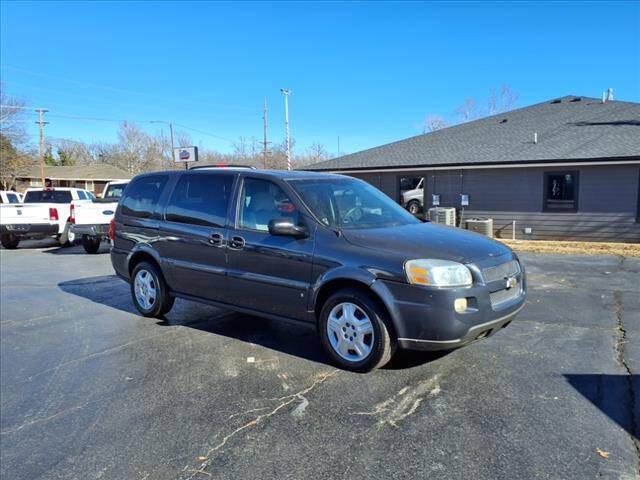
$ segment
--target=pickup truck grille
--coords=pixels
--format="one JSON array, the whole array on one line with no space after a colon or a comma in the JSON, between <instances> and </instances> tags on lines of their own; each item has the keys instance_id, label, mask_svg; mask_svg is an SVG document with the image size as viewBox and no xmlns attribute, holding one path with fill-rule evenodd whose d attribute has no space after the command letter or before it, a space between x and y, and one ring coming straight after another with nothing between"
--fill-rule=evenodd
<instances>
[{"instance_id":1,"label":"pickup truck grille","mask_svg":"<svg viewBox=\"0 0 640 480\"><path fill-rule=\"evenodd\" d=\"M482 271L484 279L488 283L494 282L500 280L517 275L520 271L520 266L517 260L511 260L511 261L495 266L486 268Z\"/></svg>"}]
</instances>

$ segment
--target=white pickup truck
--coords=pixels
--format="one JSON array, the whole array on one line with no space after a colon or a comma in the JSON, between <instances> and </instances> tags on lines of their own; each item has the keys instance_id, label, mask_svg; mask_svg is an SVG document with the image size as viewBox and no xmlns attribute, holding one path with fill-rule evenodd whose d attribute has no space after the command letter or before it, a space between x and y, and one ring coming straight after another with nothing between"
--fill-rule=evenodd
<instances>
[{"instance_id":1,"label":"white pickup truck","mask_svg":"<svg viewBox=\"0 0 640 480\"><path fill-rule=\"evenodd\" d=\"M102 198L94 199L89 203L74 204L71 231L78 237L82 236L82 243L86 252L93 254L98 252L100 244L102 240L108 239L109 227L110 222L114 215L119 201L128 182L122 181L117 182L110 182L106 184L103 191Z\"/></svg>"},{"instance_id":2,"label":"white pickup truck","mask_svg":"<svg viewBox=\"0 0 640 480\"><path fill-rule=\"evenodd\" d=\"M91 202L95 197L91 191L75 188L52 188L40 189L33 188L27 190L22 203L0 204L0 242L4 248L15 249L22 239L39 239L50 237L57 238L62 246L70 246L75 240L75 236L71 230L71 219L72 205L78 205Z\"/></svg>"},{"instance_id":3,"label":"white pickup truck","mask_svg":"<svg viewBox=\"0 0 640 480\"><path fill-rule=\"evenodd\" d=\"M0 204L9 204L22 203L22 197L17 192L9 191L0 191Z\"/></svg>"}]
</instances>

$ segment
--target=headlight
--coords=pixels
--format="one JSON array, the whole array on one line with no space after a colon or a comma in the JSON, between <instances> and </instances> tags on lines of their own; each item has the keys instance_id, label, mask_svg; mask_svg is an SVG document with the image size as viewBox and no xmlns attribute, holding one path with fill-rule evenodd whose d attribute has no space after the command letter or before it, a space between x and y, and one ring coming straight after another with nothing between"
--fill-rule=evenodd
<instances>
[{"instance_id":1,"label":"headlight","mask_svg":"<svg viewBox=\"0 0 640 480\"><path fill-rule=\"evenodd\" d=\"M465 265L455 262L443 260L418 259L405 262L405 272L408 282L412 284L446 287L470 286L472 283L472 276L470 271Z\"/></svg>"}]
</instances>

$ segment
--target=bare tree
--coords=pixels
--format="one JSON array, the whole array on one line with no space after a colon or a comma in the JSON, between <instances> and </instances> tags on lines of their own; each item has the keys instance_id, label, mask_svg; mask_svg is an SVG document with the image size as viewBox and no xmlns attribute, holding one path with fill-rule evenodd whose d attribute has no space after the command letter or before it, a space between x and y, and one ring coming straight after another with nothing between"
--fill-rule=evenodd
<instances>
[{"instance_id":1,"label":"bare tree","mask_svg":"<svg viewBox=\"0 0 640 480\"><path fill-rule=\"evenodd\" d=\"M490 94L487 100L487 113L489 116L493 115L497 113L497 98L495 90L496 89L492 89Z\"/></svg>"},{"instance_id":2,"label":"bare tree","mask_svg":"<svg viewBox=\"0 0 640 480\"><path fill-rule=\"evenodd\" d=\"M423 123L423 133L427 133L442 129L448 127L447 121L442 116L436 115L428 115L425 119Z\"/></svg>"},{"instance_id":3,"label":"bare tree","mask_svg":"<svg viewBox=\"0 0 640 480\"><path fill-rule=\"evenodd\" d=\"M310 163L316 163L325 160L329 159L329 153L322 144L318 143L319 142L315 142L307 149L305 157L303 161L307 161Z\"/></svg>"},{"instance_id":4,"label":"bare tree","mask_svg":"<svg viewBox=\"0 0 640 480\"><path fill-rule=\"evenodd\" d=\"M25 116L24 101L19 98L10 96L6 92L5 85L0 82L0 131L5 137L9 139L15 147L24 143L26 138L25 126Z\"/></svg>"},{"instance_id":5,"label":"bare tree","mask_svg":"<svg viewBox=\"0 0 640 480\"><path fill-rule=\"evenodd\" d=\"M24 101L18 98L12 97L6 93L4 85L0 82L0 182L4 189L10 189L14 187L17 175L27 166L32 162L28 153L22 151L26 144L26 133L24 127L25 119Z\"/></svg>"},{"instance_id":6,"label":"bare tree","mask_svg":"<svg viewBox=\"0 0 640 480\"><path fill-rule=\"evenodd\" d=\"M504 84L501 88L500 93L500 112L505 112L510 110L514 107L517 102L519 95L511 90L511 89L508 85Z\"/></svg>"},{"instance_id":7,"label":"bare tree","mask_svg":"<svg viewBox=\"0 0 640 480\"><path fill-rule=\"evenodd\" d=\"M118 148L114 160L116 165L132 174L158 169L162 167L163 150L161 142L157 139L146 133L135 124L128 122L123 122L120 126L118 133Z\"/></svg>"},{"instance_id":8,"label":"bare tree","mask_svg":"<svg viewBox=\"0 0 640 480\"><path fill-rule=\"evenodd\" d=\"M462 122L466 122L471 120L477 117L476 103L474 99L470 98L467 98L462 105L458 107L454 112L460 117Z\"/></svg>"}]
</instances>

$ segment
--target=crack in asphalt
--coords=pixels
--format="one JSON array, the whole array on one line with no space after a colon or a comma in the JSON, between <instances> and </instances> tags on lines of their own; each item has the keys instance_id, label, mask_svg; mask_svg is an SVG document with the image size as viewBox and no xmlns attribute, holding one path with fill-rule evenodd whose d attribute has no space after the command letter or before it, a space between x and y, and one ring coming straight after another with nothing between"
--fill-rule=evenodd
<instances>
[{"instance_id":1,"label":"crack in asphalt","mask_svg":"<svg viewBox=\"0 0 640 480\"><path fill-rule=\"evenodd\" d=\"M312 391L331 377L335 376L340 371L334 370L332 371L318 375L311 385L298 392L277 399L280 403L266 413L258 416L224 436L220 442L208 450L206 454L198 457L201 462L199 467L190 469L188 465L184 467L183 472L189 474L187 477L179 477L185 480L189 480L193 478L197 475L204 475L208 477L213 476L205 470L211 465L213 460L211 455L223 448L229 441L237 435L250 428L257 426L265 420L275 415L281 410L299 400L303 404L309 405L305 395ZM243 413L255 411L260 409L253 409Z\"/></svg>"},{"instance_id":2,"label":"crack in asphalt","mask_svg":"<svg viewBox=\"0 0 640 480\"><path fill-rule=\"evenodd\" d=\"M636 417L636 400L632 382L632 371L625 359L625 348L624 346L627 341L627 332L623 322L623 312L622 293L617 290L613 292L613 309L616 320L615 330L616 334L614 349L617 363L626 371L626 380L629 397L630 419L631 419L630 432L631 440L635 448L636 458L637 462L635 466L640 477L640 432L639 423L640 419Z\"/></svg>"}]
</instances>

